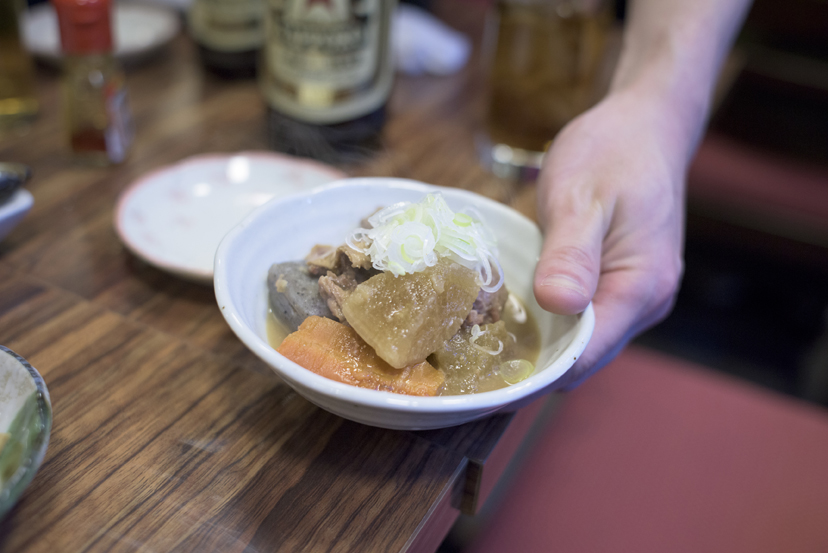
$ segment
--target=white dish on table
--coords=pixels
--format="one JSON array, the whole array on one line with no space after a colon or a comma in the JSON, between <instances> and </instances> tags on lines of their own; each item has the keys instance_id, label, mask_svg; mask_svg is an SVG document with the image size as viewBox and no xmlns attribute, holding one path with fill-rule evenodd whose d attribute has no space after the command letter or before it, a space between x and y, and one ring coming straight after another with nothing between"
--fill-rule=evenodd
<instances>
[{"instance_id":1,"label":"white dish on table","mask_svg":"<svg viewBox=\"0 0 828 553\"><path fill-rule=\"evenodd\" d=\"M0 519L10 510L34 477L44 457L49 441L52 419L50 399L45 383L38 372L23 358L0 344Z\"/></svg>"},{"instance_id":2,"label":"white dish on table","mask_svg":"<svg viewBox=\"0 0 828 553\"><path fill-rule=\"evenodd\" d=\"M178 34L181 25L178 14L172 9L161 5L132 2L115 2L113 6L113 39L115 57L125 63L131 63L144 60L172 40ZM21 23L24 43L28 51L41 60L57 66L62 58L57 18L53 6L49 3L43 3L24 12Z\"/></svg>"},{"instance_id":3,"label":"white dish on table","mask_svg":"<svg viewBox=\"0 0 828 553\"><path fill-rule=\"evenodd\" d=\"M541 234L536 224L507 206L467 191L436 187L413 181L388 178L343 179L311 192L269 202L253 212L224 237L216 254L214 284L218 304L230 327L246 346L269 365L284 381L305 398L330 412L361 423L385 428L413 430L447 427L475 420L532 397L558 379L579 357L591 336L594 324L592 304L581 314L573 316L554 315L541 309L534 299L532 284L534 269L541 246ZM498 240L501 261L509 290L523 299L538 324L542 341L535 372L526 380L499 390L461 396L417 397L354 387L319 376L280 355L267 341L266 322L269 306L266 278L271 263L303 259L314 244L340 244L361 219L381 206L403 201L419 201L425 194L440 191L454 210L471 205L480 212Z\"/></svg>"},{"instance_id":4,"label":"white dish on table","mask_svg":"<svg viewBox=\"0 0 828 553\"><path fill-rule=\"evenodd\" d=\"M33 197L30 192L20 187L14 194L4 202L0 204L0 240L4 239L28 213L34 202Z\"/></svg>"},{"instance_id":5,"label":"white dish on table","mask_svg":"<svg viewBox=\"0 0 828 553\"><path fill-rule=\"evenodd\" d=\"M122 193L117 203L115 217L116 230L124 243L136 256L157 267L187 279L203 283L212 282L215 252L223 236L254 209L272 199L308 190L344 177L342 172L329 166L309 160L268 152L245 152L236 154L210 154L194 156L141 177Z\"/></svg>"}]
</instances>

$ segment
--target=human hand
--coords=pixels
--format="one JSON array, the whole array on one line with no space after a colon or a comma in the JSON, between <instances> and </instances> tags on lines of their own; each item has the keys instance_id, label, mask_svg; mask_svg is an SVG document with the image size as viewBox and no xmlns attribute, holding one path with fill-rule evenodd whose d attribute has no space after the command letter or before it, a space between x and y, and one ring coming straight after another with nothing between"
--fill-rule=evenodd
<instances>
[{"instance_id":1,"label":"human hand","mask_svg":"<svg viewBox=\"0 0 828 553\"><path fill-rule=\"evenodd\" d=\"M535 274L534 290L537 301L546 310L565 315L580 313L592 300L596 319L594 333L584 352L569 371L553 385L555 389L569 389L575 387L613 358L633 336L662 320L671 310L682 272L684 212L684 185L687 151L680 134L670 128L669 122L653 103L643 96L621 92L608 96L599 104L573 121L558 134L546 156L538 183L538 207L541 224L544 229L544 243Z\"/></svg>"}]
</instances>

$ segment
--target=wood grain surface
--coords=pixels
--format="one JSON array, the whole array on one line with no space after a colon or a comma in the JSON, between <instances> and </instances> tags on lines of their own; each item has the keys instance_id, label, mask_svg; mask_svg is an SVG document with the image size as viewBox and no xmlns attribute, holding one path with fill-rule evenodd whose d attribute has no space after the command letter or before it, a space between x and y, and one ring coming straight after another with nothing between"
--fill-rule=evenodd
<instances>
[{"instance_id":1,"label":"wood grain surface","mask_svg":"<svg viewBox=\"0 0 828 553\"><path fill-rule=\"evenodd\" d=\"M35 174L28 187L36 199L32 212L0 245L0 342L28 359L42 373L52 396L54 423L46 459L27 492L0 525L0 551L392 551L433 550L463 506L477 503L459 496L480 486L466 484L469 460L480 469L512 426L513 415L500 415L452 429L428 432L386 431L349 422L319 409L291 391L236 339L220 315L211 288L180 280L136 259L120 243L113 226L113 208L120 192L140 175L194 154L266 149L265 107L255 80L224 81L201 70L193 43L181 35L155 61L129 71L128 84L137 137L126 163L110 168L78 166L67 153L61 117L57 74L40 67L37 80L42 113L30 129L0 137L0 159L30 164ZM492 176L477 161L473 137L480 105L480 79L474 62L452 77L399 77L394 88L382 150L364 164L345 168L352 175L398 176L474 190L534 216L534 188L515 187ZM444 13L457 27L474 32L481 27L482 12L464 6Z\"/></svg>"}]
</instances>

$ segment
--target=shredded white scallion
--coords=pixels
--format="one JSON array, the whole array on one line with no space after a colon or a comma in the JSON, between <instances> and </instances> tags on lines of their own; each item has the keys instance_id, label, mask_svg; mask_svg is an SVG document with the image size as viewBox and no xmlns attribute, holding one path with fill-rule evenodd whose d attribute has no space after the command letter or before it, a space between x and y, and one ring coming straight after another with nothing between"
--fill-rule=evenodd
<instances>
[{"instance_id":1,"label":"shredded white scallion","mask_svg":"<svg viewBox=\"0 0 828 553\"><path fill-rule=\"evenodd\" d=\"M528 316L525 308L517 297L510 293L506 303L506 307L511 313L516 322L521 324L526 323Z\"/></svg>"},{"instance_id":2,"label":"shredded white scallion","mask_svg":"<svg viewBox=\"0 0 828 553\"><path fill-rule=\"evenodd\" d=\"M479 326L476 324L471 327L471 336L469 340L470 345L479 351L493 356L498 355L503 351L504 347L503 342L498 339L498 348L494 350L489 349L477 344L476 340L487 333L489 331L482 331Z\"/></svg>"},{"instance_id":3,"label":"shredded white scallion","mask_svg":"<svg viewBox=\"0 0 828 553\"><path fill-rule=\"evenodd\" d=\"M435 265L440 257L446 257L478 273L478 283L485 292L494 292L500 288L504 279L503 270L498 260L496 240L484 223L481 214L471 207L455 213L449 207L441 194L430 194L418 203L403 202L386 207L368 218L371 229L360 228L354 231L345 241L349 246L370 256L374 269L390 272L396 276L415 273Z\"/></svg>"}]
</instances>

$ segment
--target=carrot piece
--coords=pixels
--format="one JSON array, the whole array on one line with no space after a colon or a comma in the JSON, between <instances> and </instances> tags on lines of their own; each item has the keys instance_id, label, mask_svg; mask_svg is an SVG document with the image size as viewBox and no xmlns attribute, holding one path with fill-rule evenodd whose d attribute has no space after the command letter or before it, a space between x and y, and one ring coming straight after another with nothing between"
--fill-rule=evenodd
<instances>
[{"instance_id":1,"label":"carrot piece","mask_svg":"<svg viewBox=\"0 0 828 553\"><path fill-rule=\"evenodd\" d=\"M300 325L298 330L288 335L276 351L300 365L320 375L330 379L359 387L417 396L435 396L445 381L444 374L425 361L399 369L394 368L379 357L376 353L351 327L324 317L310 316Z\"/></svg>"}]
</instances>

